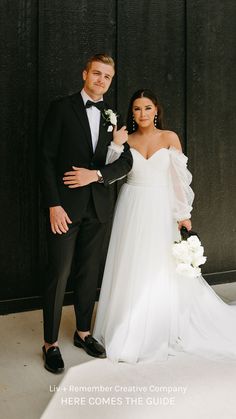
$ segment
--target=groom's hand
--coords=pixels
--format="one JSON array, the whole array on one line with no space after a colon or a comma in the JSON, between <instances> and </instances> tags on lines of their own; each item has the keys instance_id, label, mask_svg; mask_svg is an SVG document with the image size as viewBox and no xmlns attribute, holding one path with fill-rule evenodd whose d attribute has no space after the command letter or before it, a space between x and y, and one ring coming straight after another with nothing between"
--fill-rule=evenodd
<instances>
[{"instance_id":1,"label":"groom's hand","mask_svg":"<svg viewBox=\"0 0 236 419\"><path fill-rule=\"evenodd\" d=\"M54 234L60 234L65 233L69 230L68 225L72 223L72 222L64 209L60 206L56 206L54 207L50 207L49 211L50 215L50 219L51 229Z\"/></svg>"},{"instance_id":2,"label":"groom's hand","mask_svg":"<svg viewBox=\"0 0 236 419\"><path fill-rule=\"evenodd\" d=\"M70 188L76 188L80 187L85 186L93 182L97 182L98 180L98 176L96 172L96 170L91 170L83 168L79 168L74 166L72 166L73 170L65 173L63 179L64 184Z\"/></svg>"}]
</instances>

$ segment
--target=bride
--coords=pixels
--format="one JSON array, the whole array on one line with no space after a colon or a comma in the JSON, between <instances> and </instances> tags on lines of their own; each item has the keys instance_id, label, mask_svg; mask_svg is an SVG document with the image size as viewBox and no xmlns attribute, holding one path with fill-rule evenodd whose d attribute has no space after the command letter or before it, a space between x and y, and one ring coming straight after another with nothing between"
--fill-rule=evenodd
<instances>
[{"instance_id":1,"label":"bride","mask_svg":"<svg viewBox=\"0 0 236 419\"><path fill-rule=\"evenodd\" d=\"M138 90L131 99L128 114L129 143L133 158L133 167L120 191L117 203L94 330L94 337L105 346L108 358L114 361L123 361L132 363L148 360L164 360L178 351L183 351L212 358L227 357L236 357L236 307L225 304L214 292L202 276L195 278L184 277L177 273L172 254L173 241L180 239L179 229L184 225L189 231L191 227L190 216L194 194L190 187L191 175L186 166L187 158L182 152L178 136L173 132L162 129L162 110L154 94L148 90ZM119 157L117 144L109 146L108 163Z\"/></svg>"}]
</instances>

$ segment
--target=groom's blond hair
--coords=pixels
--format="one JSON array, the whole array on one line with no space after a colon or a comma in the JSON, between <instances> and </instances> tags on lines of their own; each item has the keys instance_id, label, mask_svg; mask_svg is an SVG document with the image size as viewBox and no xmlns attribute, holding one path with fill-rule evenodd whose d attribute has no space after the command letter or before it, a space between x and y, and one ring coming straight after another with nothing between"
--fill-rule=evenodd
<instances>
[{"instance_id":1,"label":"groom's blond hair","mask_svg":"<svg viewBox=\"0 0 236 419\"><path fill-rule=\"evenodd\" d=\"M101 62L104 64L111 65L115 72L115 65L114 61L112 57L106 54L95 54L95 55L88 59L87 63L86 61L85 70L87 71L89 70L92 64L92 62Z\"/></svg>"}]
</instances>

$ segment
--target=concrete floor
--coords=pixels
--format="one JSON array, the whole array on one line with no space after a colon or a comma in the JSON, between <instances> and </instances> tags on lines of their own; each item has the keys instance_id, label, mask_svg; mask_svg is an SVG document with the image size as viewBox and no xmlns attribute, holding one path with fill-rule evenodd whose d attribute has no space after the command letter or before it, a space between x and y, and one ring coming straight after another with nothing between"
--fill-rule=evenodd
<instances>
[{"instance_id":1,"label":"concrete floor","mask_svg":"<svg viewBox=\"0 0 236 419\"><path fill-rule=\"evenodd\" d=\"M54 375L46 371L43 367L42 354L41 350L42 342L42 310L0 316L1 341L0 352L0 417L4 419L38 419L40 418L53 395L51 390L53 386L58 385L65 374L59 375ZM81 349L74 347L72 343L74 330L74 315L72 306L64 307L60 332L60 346L66 366L66 372L71 367L84 363L95 361L90 357ZM236 301L236 283L219 285L213 287L218 294L227 302L232 301Z\"/></svg>"}]
</instances>

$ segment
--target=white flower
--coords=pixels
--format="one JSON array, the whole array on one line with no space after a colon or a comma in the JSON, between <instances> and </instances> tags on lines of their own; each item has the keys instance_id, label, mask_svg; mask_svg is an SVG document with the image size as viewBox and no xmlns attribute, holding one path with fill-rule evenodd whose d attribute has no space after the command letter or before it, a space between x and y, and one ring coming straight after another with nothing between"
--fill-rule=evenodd
<instances>
[{"instance_id":1,"label":"white flower","mask_svg":"<svg viewBox=\"0 0 236 419\"><path fill-rule=\"evenodd\" d=\"M107 132L112 132L113 130L113 126L111 125L109 125L107 129Z\"/></svg>"},{"instance_id":2,"label":"white flower","mask_svg":"<svg viewBox=\"0 0 236 419\"><path fill-rule=\"evenodd\" d=\"M179 263L176 268L176 270L178 274L194 278L195 277L199 276L201 272L200 268L196 268L190 265L191 264Z\"/></svg>"},{"instance_id":3,"label":"white flower","mask_svg":"<svg viewBox=\"0 0 236 419\"><path fill-rule=\"evenodd\" d=\"M117 125L117 117L116 113L113 112L112 109L106 109L103 111L104 117L105 118L107 122L110 122L113 126Z\"/></svg>"},{"instance_id":4,"label":"white flower","mask_svg":"<svg viewBox=\"0 0 236 419\"><path fill-rule=\"evenodd\" d=\"M187 241L189 245L192 250L198 249L201 245L201 243L199 239L196 235L192 235L194 236L190 236L187 240Z\"/></svg>"},{"instance_id":5,"label":"white flower","mask_svg":"<svg viewBox=\"0 0 236 419\"><path fill-rule=\"evenodd\" d=\"M173 254L178 261L184 263L191 263L192 257L187 241L183 240L183 241L174 244L173 247Z\"/></svg>"},{"instance_id":6,"label":"white flower","mask_svg":"<svg viewBox=\"0 0 236 419\"><path fill-rule=\"evenodd\" d=\"M205 263L207 259L205 256L202 256L198 257L195 255L193 255L192 264L195 267L197 267Z\"/></svg>"},{"instance_id":7,"label":"white flower","mask_svg":"<svg viewBox=\"0 0 236 419\"><path fill-rule=\"evenodd\" d=\"M206 262L206 258L207 257L203 256L204 250L203 246L201 246L201 243L197 236L190 236L187 240L183 240L174 244L173 247L173 254L176 260L176 270L179 274L190 277L197 277L201 275L201 269L198 267Z\"/></svg>"}]
</instances>

